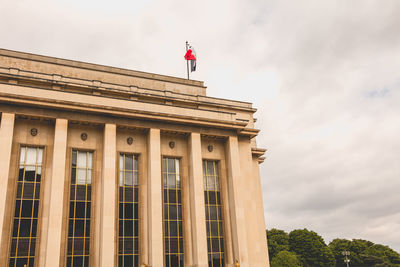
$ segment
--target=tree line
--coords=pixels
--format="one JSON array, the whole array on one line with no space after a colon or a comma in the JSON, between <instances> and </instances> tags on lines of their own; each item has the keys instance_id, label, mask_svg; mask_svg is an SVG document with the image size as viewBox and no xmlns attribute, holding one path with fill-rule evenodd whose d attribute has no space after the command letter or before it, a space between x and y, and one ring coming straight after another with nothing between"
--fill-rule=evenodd
<instances>
[{"instance_id":1,"label":"tree line","mask_svg":"<svg viewBox=\"0 0 400 267\"><path fill-rule=\"evenodd\" d=\"M349 267L400 267L400 254L389 247L379 244L375 244L370 241L359 239L350 240L337 238L333 240L327 245L321 236L319 236L316 232L305 229L294 230L289 233L278 229L267 230L268 249L271 267L347 267L344 261L345 257L341 252L346 251L350 252L349 258Z\"/></svg>"}]
</instances>

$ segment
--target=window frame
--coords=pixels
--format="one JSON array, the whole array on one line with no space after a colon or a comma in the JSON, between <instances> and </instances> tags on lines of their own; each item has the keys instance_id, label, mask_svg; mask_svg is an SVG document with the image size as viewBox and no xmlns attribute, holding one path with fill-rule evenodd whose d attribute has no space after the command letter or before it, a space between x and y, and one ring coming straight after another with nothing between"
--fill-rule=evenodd
<instances>
[{"instance_id":1,"label":"window frame","mask_svg":"<svg viewBox=\"0 0 400 267\"><path fill-rule=\"evenodd\" d=\"M183 267L185 264L186 252L185 254L186 241L184 233L185 233L185 226L184 211L185 207L183 199L184 195L183 179L184 179L182 162L184 161L182 156L167 154L161 154L161 178L162 210L162 235L163 257L163 263L166 267L165 256L166 258L165 237L166 237L165 232L165 212L164 207L165 203L164 198L164 191L166 188L164 187L163 168L163 159L173 159L179 161L179 173L180 181L181 201L180 205L181 207L181 214L182 236L182 252L178 253L182 255ZM179 237L178 238L178 244L179 242ZM167 184L168 186L168 179Z\"/></svg>"},{"instance_id":2,"label":"window frame","mask_svg":"<svg viewBox=\"0 0 400 267\"><path fill-rule=\"evenodd\" d=\"M12 178L10 179L13 183L12 187L11 208L9 212L10 219L8 227L8 234L9 232L8 240L9 240L6 252L7 265L11 264L10 263L13 234L13 227L14 217L16 205L17 195L19 176L19 167L21 164L20 160L21 158L21 151L22 147L29 148L43 149L42 158L42 163L41 167L42 169L40 185L39 201L37 222L35 250L34 255L34 266L37 266L37 257L40 253L41 242L40 242L42 234L41 232L42 225L43 205L44 191L46 175L45 171L47 167L47 146L42 144L17 143L16 147L17 149L15 164L14 168L15 172Z\"/></svg>"},{"instance_id":3,"label":"window frame","mask_svg":"<svg viewBox=\"0 0 400 267\"><path fill-rule=\"evenodd\" d=\"M142 186L141 182L142 164L141 153L130 152L122 151L117 151L116 170L116 201L117 205L116 210L116 217L115 222L116 228L115 233L116 231L116 266L119 267L119 261L118 257L120 256L119 251L119 223L120 219L119 215L120 193L120 178L119 176L121 171L120 168L120 155L132 155L135 160L136 157L137 163L137 178L138 198L138 246L139 247L138 254L138 266L141 266L142 252L142 248L141 244L143 240L142 235L141 237L142 232L141 230L143 222L143 215L141 205L143 205L140 198ZM134 175L132 179L134 186ZM133 161L133 167L134 165L134 160Z\"/></svg>"},{"instance_id":4,"label":"window frame","mask_svg":"<svg viewBox=\"0 0 400 267\"><path fill-rule=\"evenodd\" d=\"M222 160L221 159L209 158L202 158L203 185L203 195L207 191L219 192L220 196L220 205L219 203L220 210L219 221L221 221L222 231L222 235L220 232L218 237L222 237L223 247L223 251L218 253L223 255L224 258L222 262L223 266L227 266L227 254L226 231L225 227L227 220L226 215L224 211L225 207L223 197L223 190L222 181L223 177L221 164ZM213 162L216 166L215 170L217 171L218 179L218 190L214 189L215 190L206 190L206 186L204 183L204 179L206 174L203 166L204 162L209 162ZM207 249L207 256L214 253L208 251L208 240L209 236L206 229ZM205 214L205 218L206 228L208 223L207 218L207 214ZM205 208L205 213L207 212L206 208L207 204L204 198ZM207 263L209 260L207 258ZM213 265L209 266L210 267Z\"/></svg>"},{"instance_id":5,"label":"window frame","mask_svg":"<svg viewBox=\"0 0 400 267\"><path fill-rule=\"evenodd\" d=\"M98 175L97 168L97 152L95 149L91 149L74 147L68 147L67 150L65 178L65 183L66 187L64 192L65 196L64 198L65 200L63 207L64 207L65 221L64 219L65 227L63 232L64 236L63 253L61 260L67 267L68 251L68 239L70 208L70 202L72 175L72 163L73 151L83 152L87 152L92 153L92 161L91 188L91 201L90 228L89 239L90 237L89 246L89 263L88 267L93 266L93 260L95 245L95 238L94 234L96 221L96 215L95 217L96 210L93 206L96 202L97 180L98 182L97 175Z\"/></svg>"}]
</instances>

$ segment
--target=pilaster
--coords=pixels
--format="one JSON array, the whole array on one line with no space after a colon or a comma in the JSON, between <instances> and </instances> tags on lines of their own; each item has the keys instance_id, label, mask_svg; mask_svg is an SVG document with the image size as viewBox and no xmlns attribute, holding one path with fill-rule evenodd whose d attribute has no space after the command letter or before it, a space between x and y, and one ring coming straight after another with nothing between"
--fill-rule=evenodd
<instances>
[{"instance_id":1,"label":"pilaster","mask_svg":"<svg viewBox=\"0 0 400 267\"><path fill-rule=\"evenodd\" d=\"M11 156L11 152L13 136L14 124L15 114L6 113L2 113L0 129L0 145L1 149L0 158L0 216L0 242L3 237L3 228L5 216L5 212L7 195L7 186L9 177ZM7 244L1 241L1 246L5 245Z\"/></svg>"},{"instance_id":2,"label":"pilaster","mask_svg":"<svg viewBox=\"0 0 400 267\"><path fill-rule=\"evenodd\" d=\"M101 187L101 219L100 226L101 230L100 243L100 267L116 266L116 234L115 236L116 206L116 124L106 124L104 129L103 160L103 165Z\"/></svg>"},{"instance_id":3,"label":"pilaster","mask_svg":"<svg viewBox=\"0 0 400 267\"><path fill-rule=\"evenodd\" d=\"M162 267L164 258L163 253L162 218L162 193L161 164L160 137L160 129L150 129L148 135L148 187L148 230L148 253L149 257L147 263L152 267Z\"/></svg>"},{"instance_id":4,"label":"pilaster","mask_svg":"<svg viewBox=\"0 0 400 267\"><path fill-rule=\"evenodd\" d=\"M241 175L239 151L238 141L237 137L230 136L227 141L226 146L228 177L229 201L231 221L231 230L234 259L239 261L241 267L249 267L249 263L247 247L246 228L245 219L244 202L240 192L243 191L242 184L243 183Z\"/></svg>"},{"instance_id":5,"label":"pilaster","mask_svg":"<svg viewBox=\"0 0 400 267\"><path fill-rule=\"evenodd\" d=\"M201 138L199 133L191 133L189 140L189 181L190 201L190 205L192 229L191 234L192 236L193 266L200 267L208 267L208 258L206 233L205 214L204 189L203 180L201 145Z\"/></svg>"},{"instance_id":6,"label":"pilaster","mask_svg":"<svg viewBox=\"0 0 400 267\"><path fill-rule=\"evenodd\" d=\"M60 266L61 245L62 233L62 224L64 189L65 176L66 154L67 142L68 120L64 119L56 119L54 139L54 146L52 163L51 178L50 176L51 184L49 210L49 220L47 229L42 229L42 231L48 231L47 236L47 246L45 258L45 266Z\"/></svg>"}]
</instances>

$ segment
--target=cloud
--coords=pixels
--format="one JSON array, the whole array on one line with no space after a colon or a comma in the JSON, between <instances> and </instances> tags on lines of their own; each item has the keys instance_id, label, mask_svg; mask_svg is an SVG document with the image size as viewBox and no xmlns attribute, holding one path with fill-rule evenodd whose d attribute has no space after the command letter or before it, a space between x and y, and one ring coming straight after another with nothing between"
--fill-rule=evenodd
<instances>
[{"instance_id":1,"label":"cloud","mask_svg":"<svg viewBox=\"0 0 400 267\"><path fill-rule=\"evenodd\" d=\"M186 39L195 47L199 59L197 72L192 75L193 79L204 80L208 88L208 95L252 102L257 109L257 126L262 130L258 140L259 146L268 148L267 159L261 167L266 222L268 228L276 227L289 230L306 227L318 232L327 240L338 237L361 238L388 245L400 252L400 214L398 210L400 181L399 151L400 115L400 37L398 30L400 23L400 2L395 0L378 1L374 0L332 1L309 0L299 1L280 0L276 1L253 0L249 1L226 0L218 1L118 1L111 3L107 1L15 1L7 0L2 3L3 14L0 18L0 46L5 48L183 77L187 74L183 57Z\"/></svg>"}]
</instances>

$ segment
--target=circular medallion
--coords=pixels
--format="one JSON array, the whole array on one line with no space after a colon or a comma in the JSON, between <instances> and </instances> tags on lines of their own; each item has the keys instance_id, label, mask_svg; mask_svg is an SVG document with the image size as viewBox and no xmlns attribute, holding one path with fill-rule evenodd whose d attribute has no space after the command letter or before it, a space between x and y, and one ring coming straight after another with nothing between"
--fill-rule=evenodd
<instances>
[{"instance_id":1,"label":"circular medallion","mask_svg":"<svg viewBox=\"0 0 400 267\"><path fill-rule=\"evenodd\" d=\"M175 146L175 142L174 141L170 141L169 144L169 146L172 150Z\"/></svg>"},{"instance_id":2,"label":"circular medallion","mask_svg":"<svg viewBox=\"0 0 400 267\"><path fill-rule=\"evenodd\" d=\"M30 131L30 132L32 136L36 136L38 133L38 132L37 128L32 128Z\"/></svg>"},{"instance_id":3,"label":"circular medallion","mask_svg":"<svg viewBox=\"0 0 400 267\"><path fill-rule=\"evenodd\" d=\"M133 138L132 137L128 137L127 140L128 145L132 145L133 141Z\"/></svg>"},{"instance_id":4,"label":"circular medallion","mask_svg":"<svg viewBox=\"0 0 400 267\"><path fill-rule=\"evenodd\" d=\"M88 137L87 133L82 133L81 135L81 139L84 141L86 141Z\"/></svg>"}]
</instances>

